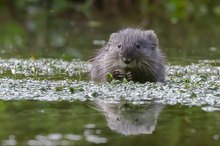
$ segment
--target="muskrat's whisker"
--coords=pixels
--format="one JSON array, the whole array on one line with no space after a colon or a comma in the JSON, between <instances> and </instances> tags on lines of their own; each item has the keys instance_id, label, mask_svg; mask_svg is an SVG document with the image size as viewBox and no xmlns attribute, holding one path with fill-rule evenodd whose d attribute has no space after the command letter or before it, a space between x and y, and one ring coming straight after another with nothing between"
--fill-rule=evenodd
<instances>
[{"instance_id":1,"label":"muskrat's whisker","mask_svg":"<svg viewBox=\"0 0 220 146\"><path fill-rule=\"evenodd\" d=\"M153 65L148 62L147 60L143 59L142 58L141 64L142 62L142 67L145 71L149 70L147 71L150 71L153 76L155 77L156 73L156 71L153 66ZM147 69L147 70L146 70L146 69Z\"/></svg>"},{"instance_id":2,"label":"muskrat's whisker","mask_svg":"<svg viewBox=\"0 0 220 146\"><path fill-rule=\"evenodd\" d=\"M157 63L159 65L163 66L163 64L162 63L155 60L153 60L149 58L148 59L147 58L148 62Z\"/></svg>"},{"instance_id":3,"label":"muskrat's whisker","mask_svg":"<svg viewBox=\"0 0 220 146\"><path fill-rule=\"evenodd\" d=\"M141 61L138 61L138 65L137 66L140 71L144 71L144 69Z\"/></svg>"}]
</instances>

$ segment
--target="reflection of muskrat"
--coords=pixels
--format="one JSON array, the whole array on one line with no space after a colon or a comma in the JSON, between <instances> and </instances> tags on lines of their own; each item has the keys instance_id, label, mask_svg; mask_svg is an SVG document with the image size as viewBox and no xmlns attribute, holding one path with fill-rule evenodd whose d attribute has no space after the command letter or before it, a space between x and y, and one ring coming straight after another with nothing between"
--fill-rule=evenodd
<instances>
[{"instance_id":1,"label":"reflection of muskrat","mask_svg":"<svg viewBox=\"0 0 220 146\"><path fill-rule=\"evenodd\" d=\"M148 31L137 29L128 28L120 31L116 33L112 33L110 37L109 41L106 46L105 46L98 51L98 55L92 60L91 77L94 81L107 81L107 74L112 74L113 78L121 80L125 78L129 81L133 81L143 83L147 81L156 82L164 82L165 77L165 73L164 56L158 47L158 39L155 33L151 30L146 30Z\"/></svg>"},{"instance_id":2,"label":"reflection of muskrat","mask_svg":"<svg viewBox=\"0 0 220 146\"><path fill-rule=\"evenodd\" d=\"M131 135L148 134L152 134L155 129L157 124L157 120L160 113L164 106L162 104L153 102L149 103L141 104L135 104L122 102L116 103L112 103L96 100L95 103L96 108L100 111L103 112L106 117L107 123L109 128L115 131L124 135Z\"/></svg>"}]
</instances>

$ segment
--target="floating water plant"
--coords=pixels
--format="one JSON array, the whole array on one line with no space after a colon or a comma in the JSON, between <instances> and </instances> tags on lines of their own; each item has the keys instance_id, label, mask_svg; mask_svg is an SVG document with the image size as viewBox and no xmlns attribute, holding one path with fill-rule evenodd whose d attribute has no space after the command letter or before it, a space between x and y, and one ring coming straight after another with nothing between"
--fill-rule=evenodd
<instances>
[{"instance_id":1,"label":"floating water plant","mask_svg":"<svg viewBox=\"0 0 220 146\"><path fill-rule=\"evenodd\" d=\"M135 103L141 103L153 100L156 102L164 104L168 104L199 105L220 106L220 67L213 64L207 61L201 62L200 60L198 64L192 64L184 66L174 65L167 65L167 74L166 83L152 83L148 82L144 84L129 82L126 80L121 81L113 80L110 82L96 83L85 78L84 80L79 80L79 76L87 73L90 66L87 62L76 60L69 62L61 60L46 59L32 60L12 59L6 60L0 59L0 72L1 76L0 81L0 98L4 100L9 100L14 99L18 100L29 99L50 101L63 100L71 101L74 100L94 100L99 99L111 102L120 102L123 98L123 100ZM36 68L35 72L29 71L32 67ZM112 79L111 74L108 79ZM59 73L55 70L59 70Z\"/></svg>"}]
</instances>

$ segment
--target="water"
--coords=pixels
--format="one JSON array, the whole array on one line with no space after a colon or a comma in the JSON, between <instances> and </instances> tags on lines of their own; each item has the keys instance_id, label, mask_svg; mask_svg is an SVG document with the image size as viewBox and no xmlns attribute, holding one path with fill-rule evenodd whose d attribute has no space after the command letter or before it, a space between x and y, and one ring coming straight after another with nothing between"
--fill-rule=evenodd
<instances>
[{"instance_id":1,"label":"water","mask_svg":"<svg viewBox=\"0 0 220 146\"><path fill-rule=\"evenodd\" d=\"M181 1L166 1L162 2L154 1L125 1L116 3L112 0L106 1L87 0L83 2L71 0L67 1L51 1L19 0L12 3L6 1L0 2L0 105L0 145L6 146L22 146L26 145L33 146L40 145L44 146L99 145L119 146L124 145L131 146L135 145L174 146L220 146L220 127L219 123L220 101L220 45L219 41L220 33L219 25L220 5L218 0L193 2L189 0ZM88 77L88 72L91 66L88 61L94 54L95 50L105 44L111 33L125 27L135 27L154 30L158 35L160 47L167 56L167 72L166 83L148 83L142 84L129 82L93 83Z\"/></svg>"},{"instance_id":2,"label":"water","mask_svg":"<svg viewBox=\"0 0 220 146\"><path fill-rule=\"evenodd\" d=\"M190 145L212 145L216 146L220 144L219 112L207 112L198 107L191 107L178 105L170 106L154 103L146 103L141 105L125 104L113 104L98 102L56 102L26 101L1 101L0 117L1 121L0 130L1 145L107 145L146 145L158 145L156 146L169 145L181 146Z\"/></svg>"}]
</instances>

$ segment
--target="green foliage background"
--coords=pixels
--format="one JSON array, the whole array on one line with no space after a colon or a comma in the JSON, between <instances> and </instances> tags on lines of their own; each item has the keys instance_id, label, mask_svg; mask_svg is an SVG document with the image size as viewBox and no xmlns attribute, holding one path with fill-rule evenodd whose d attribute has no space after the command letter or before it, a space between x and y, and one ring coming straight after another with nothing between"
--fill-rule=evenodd
<instances>
[{"instance_id":1,"label":"green foliage background","mask_svg":"<svg viewBox=\"0 0 220 146\"><path fill-rule=\"evenodd\" d=\"M93 50L101 47L91 44L95 40L108 40L109 34L125 27L137 27L147 29L154 29L160 39L161 48L165 51L170 60L181 59L205 59L217 58L220 54L219 47L220 45L218 40L220 33L218 27L220 23L220 2L217 0L208 1L210 0L186 0L182 1L176 0L127 0L123 1L111 0L107 1L103 0L28 0L1 0L0 3L0 54L2 58L19 57L25 58L36 57L52 57L68 59L75 58L79 58L87 61L93 54Z\"/></svg>"}]
</instances>

